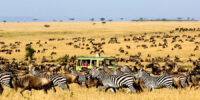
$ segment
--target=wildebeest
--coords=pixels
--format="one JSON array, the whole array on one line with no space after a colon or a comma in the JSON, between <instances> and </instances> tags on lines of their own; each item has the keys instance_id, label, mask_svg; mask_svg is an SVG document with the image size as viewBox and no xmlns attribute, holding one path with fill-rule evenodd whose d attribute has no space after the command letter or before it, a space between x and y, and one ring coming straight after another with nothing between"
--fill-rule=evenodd
<instances>
[{"instance_id":1,"label":"wildebeest","mask_svg":"<svg viewBox=\"0 0 200 100\"><path fill-rule=\"evenodd\" d=\"M21 76L14 76L12 82L12 84L15 90L17 91L17 88L22 88L22 90L20 92L23 97L23 92L26 90L32 91L30 90L33 89L39 90L43 89L46 94L47 92L47 90L51 88L53 88L55 92L55 89L53 85L53 82L48 79L35 76L28 74L27 75Z\"/></svg>"}]
</instances>

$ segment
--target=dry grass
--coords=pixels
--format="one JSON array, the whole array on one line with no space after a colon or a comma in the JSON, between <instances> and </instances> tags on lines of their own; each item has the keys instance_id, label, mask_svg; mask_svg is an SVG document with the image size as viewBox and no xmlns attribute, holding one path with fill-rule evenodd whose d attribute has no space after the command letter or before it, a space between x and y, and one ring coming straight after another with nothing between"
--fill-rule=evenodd
<instances>
[{"instance_id":1,"label":"dry grass","mask_svg":"<svg viewBox=\"0 0 200 100\"><path fill-rule=\"evenodd\" d=\"M172 56L178 55L183 59L187 59L190 54L193 53L199 55L199 52L194 52L190 49L194 48L195 44L187 42L182 44L183 48L182 50L177 50L171 51L171 48L176 44L172 44L166 49L162 49L161 47L155 48L144 49L135 47L139 44L145 44L150 45L149 43L137 42L139 43L127 42L123 42L123 36L128 36L129 34L138 35L146 32L148 33L147 37L154 35L150 32L168 32L178 27L188 27L186 28L195 27L200 27L200 22L113 22L105 24L101 24L100 22L95 22L98 24L94 25L90 22L36 22L30 23L0 23L0 41L4 41L6 44L13 43L19 40L23 44L18 48L22 51L19 53L14 53L11 55L7 55L1 54L5 57L11 59L14 57L19 60L24 60L24 52L25 44L28 43L33 42L33 46L36 50L40 50L47 47L48 51L45 53L39 53L34 56L40 60L42 56L49 56L52 51L58 52L54 57L55 59L62 56L66 54L75 55L86 55L86 56L90 55L90 52L86 50L78 49L73 48L73 46L66 46L65 44L70 41L72 41L71 39L75 37L95 38L98 43L102 37L106 38L106 42L108 42L110 37L118 37L121 44L107 45L104 46L104 50L105 52L104 56L115 56L118 54L123 57L126 55L118 53L119 46L125 48L126 45L130 45L131 49L126 51L129 51L129 55L131 54L135 54L138 52L142 52L145 57L149 52L153 57L166 56L169 54ZM60 41L48 42L49 37L50 38L65 38L65 41ZM35 43L39 40L41 40L41 43L47 42L49 43L42 47L38 47ZM191 34L193 35L198 34L198 32L194 33L190 33L186 32L187 33L177 33L173 35ZM52 25L48 28L43 27L45 24ZM52 50L53 46L55 46L58 48L56 50ZM160 39L158 42L162 42Z\"/></svg>"},{"instance_id":2,"label":"dry grass","mask_svg":"<svg viewBox=\"0 0 200 100\"><path fill-rule=\"evenodd\" d=\"M66 54L82 56L91 56L90 52L84 49L76 49L72 46L66 46L65 43L72 41L72 38L77 37L95 38L96 42L100 42L100 38L105 38L107 43L110 37L117 37L122 44L107 44L103 47L105 52L102 56L114 56L118 55L121 57L127 57L132 54L137 54L138 52L142 52L142 57L146 58L147 54L151 54L153 58L154 57L163 57L169 54L172 58L175 56L179 56L183 60L187 60L190 56L191 52L197 55L190 58L195 59L200 56L200 51L193 51L195 44L190 42L184 42L182 45L183 49L171 51L171 48L176 44L169 44L169 47L164 49L160 47L144 49L135 47L140 44L145 44L150 45L149 43L139 42L124 42L123 40L124 36L128 36L130 34L137 36L143 34L141 33L147 32L147 37L154 35L150 32L165 32L167 33L177 27L185 27L189 28L192 27L196 27L196 28L200 26L200 22L113 22L102 25L99 21L95 26L90 22L36 22L32 23L0 23L0 41L4 41L8 45L17 41L23 42L18 48L22 51L19 53L13 53L12 55L8 55L4 53L0 53L0 56L10 59L15 58L18 60L24 60L25 50L25 44L28 43L33 42L33 48L37 50L41 50L47 47L48 51L44 53L36 53L35 56L38 60L39 63L42 57L43 56L47 56L49 60L51 51L57 52L57 55L53 56L53 59L56 59L65 55ZM185 90L170 90L164 89L156 90L152 92L147 92L139 94L129 94L127 95L122 92L118 92L117 94L107 93L103 93L103 92L99 94L98 89L94 88L89 89L81 88L77 85L73 84L70 91L60 91L60 89L54 94L51 90L48 95L44 94L43 91L34 91L32 96L29 95L29 92L25 92L25 96L23 98L19 93L5 87L5 91L3 95L4 96L0 96L0 100L42 100L92 100L130 100L128 99L150 100L196 100L200 98L199 95L200 90L195 91L187 89ZM119 47L122 47L130 53L127 55L122 54L118 52ZM181 35L185 34L190 35L196 35L200 32L186 32L184 33L176 33L173 35ZM65 41L55 41L49 42L48 39L50 38L65 38ZM40 39L44 47L39 47L35 43ZM132 49L126 49L125 45L130 45ZM49 29L44 27L45 23L46 24L50 25ZM194 41L200 41L199 37ZM46 40L49 44L43 44ZM52 49L54 45L58 49ZM162 40L157 40L157 42L162 42ZM188 63L184 63L184 65L189 65ZM184 38L181 39L185 40Z\"/></svg>"},{"instance_id":3,"label":"dry grass","mask_svg":"<svg viewBox=\"0 0 200 100\"><path fill-rule=\"evenodd\" d=\"M118 91L116 92L118 93L114 94L109 91L107 93L103 92L99 92L98 89L94 88L86 89L88 88L83 88L75 84L71 84L73 85L70 85L71 90L69 91L62 91L60 88L56 87L57 91L55 94L51 89L48 94L44 94L44 92L43 91L33 90L32 92L32 96L31 96L29 91L25 91L23 96L19 93L19 89L18 92L16 92L14 90L6 88L2 96L0 96L0 99L3 100L197 100L200 98L199 94L200 90L190 90L189 88L180 90L178 90L172 89L174 90L162 89L155 90L152 92L146 92L138 94L130 93L131 94L126 94L122 91Z\"/></svg>"}]
</instances>

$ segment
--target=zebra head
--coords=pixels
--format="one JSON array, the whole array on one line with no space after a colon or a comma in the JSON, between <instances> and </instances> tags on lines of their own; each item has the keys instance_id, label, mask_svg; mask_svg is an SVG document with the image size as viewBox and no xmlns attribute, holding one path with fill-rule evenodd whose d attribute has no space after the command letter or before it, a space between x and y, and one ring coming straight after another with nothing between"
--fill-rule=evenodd
<instances>
[{"instance_id":1,"label":"zebra head","mask_svg":"<svg viewBox=\"0 0 200 100\"><path fill-rule=\"evenodd\" d=\"M40 75L40 72L39 72L35 70L31 70L29 73L32 75Z\"/></svg>"},{"instance_id":2,"label":"zebra head","mask_svg":"<svg viewBox=\"0 0 200 100\"><path fill-rule=\"evenodd\" d=\"M136 76L136 78L141 78L143 74L144 70L142 69L140 69L138 73L134 76Z\"/></svg>"},{"instance_id":3,"label":"zebra head","mask_svg":"<svg viewBox=\"0 0 200 100\"><path fill-rule=\"evenodd\" d=\"M120 68L121 71L125 73L132 73L131 69L126 65L126 66Z\"/></svg>"},{"instance_id":4,"label":"zebra head","mask_svg":"<svg viewBox=\"0 0 200 100\"><path fill-rule=\"evenodd\" d=\"M100 72L100 69L95 67L94 67L90 70L89 74L94 78L97 78Z\"/></svg>"}]
</instances>

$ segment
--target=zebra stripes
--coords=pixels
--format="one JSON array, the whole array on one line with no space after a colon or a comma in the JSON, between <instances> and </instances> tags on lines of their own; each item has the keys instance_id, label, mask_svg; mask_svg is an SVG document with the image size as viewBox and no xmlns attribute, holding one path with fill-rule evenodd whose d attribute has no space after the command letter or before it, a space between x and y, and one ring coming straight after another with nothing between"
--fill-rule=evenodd
<instances>
[{"instance_id":1,"label":"zebra stripes","mask_svg":"<svg viewBox=\"0 0 200 100\"><path fill-rule=\"evenodd\" d=\"M101 91L103 89L107 89L104 91L107 91L110 87L111 89L111 91L115 93L115 88L124 87L128 88L127 89L127 92L125 93L129 93L131 89L135 94L136 92L136 91L134 87L133 86L134 82L135 84L135 80L132 75L128 74L116 75L110 75L102 70L103 69L96 69L94 66L90 71L90 73L92 76L93 77L99 78L102 82L103 83L103 87L99 90Z\"/></svg>"},{"instance_id":2,"label":"zebra stripes","mask_svg":"<svg viewBox=\"0 0 200 100\"><path fill-rule=\"evenodd\" d=\"M6 86L10 88L12 88L11 80L12 78L11 74L8 72L0 72L0 84L4 84Z\"/></svg>"},{"instance_id":3,"label":"zebra stripes","mask_svg":"<svg viewBox=\"0 0 200 100\"><path fill-rule=\"evenodd\" d=\"M169 89L171 89L174 81L172 77L171 76L163 75L159 77L153 77L149 75L150 74L145 71L141 69L136 75L136 78L141 78L145 84L146 88L151 91L153 89L157 89L161 88L166 87Z\"/></svg>"},{"instance_id":4,"label":"zebra stripes","mask_svg":"<svg viewBox=\"0 0 200 100\"><path fill-rule=\"evenodd\" d=\"M180 80L180 84L182 88L184 88L188 86L189 84L187 81L187 76L181 75L174 75L176 76L171 76L177 78Z\"/></svg>"},{"instance_id":5,"label":"zebra stripes","mask_svg":"<svg viewBox=\"0 0 200 100\"><path fill-rule=\"evenodd\" d=\"M54 85L55 86L59 86L62 90L66 90L69 88L65 87L65 84L67 84L67 81L65 77L58 75L52 75L50 76L44 75L41 73L37 71L34 70L29 73L35 76L46 78L52 81Z\"/></svg>"}]
</instances>

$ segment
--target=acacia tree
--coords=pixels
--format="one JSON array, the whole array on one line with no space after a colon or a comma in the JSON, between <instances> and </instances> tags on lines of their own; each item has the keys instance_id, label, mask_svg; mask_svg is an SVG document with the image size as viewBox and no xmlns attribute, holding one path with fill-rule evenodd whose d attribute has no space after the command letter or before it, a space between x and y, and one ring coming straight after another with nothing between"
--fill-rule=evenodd
<instances>
[{"instance_id":1,"label":"acacia tree","mask_svg":"<svg viewBox=\"0 0 200 100\"><path fill-rule=\"evenodd\" d=\"M182 20L182 18L181 17L177 17L177 20Z\"/></svg>"},{"instance_id":2,"label":"acacia tree","mask_svg":"<svg viewBox=\"0 0 200 100\"><path fill-rule=\"evenodd\" d=\"M93 21L96 19L92 18L89 20L93 22Z\"/></svg>"},{"instance_id":3,"label":"acacia tree","mask_svg":"<svg viewBox=\"0 0 200 100\"><path fill-rule=\"evenodd\" d=\"M4 20L2 22L6 23L8 21Z\"/></svg>"},{"instance_id":4,"label":"acacia tree","mask_svg":"<svg viewBox=\"0 0 200 100\"><path fill-rule=\"evenodd\" d=\"M35 21L39 21L38 20L37 18L35 18L31 20Z\"/></svg>"},{"instance_id":5,"label":"acacia tree","mask_svg":"<svg viewBox=\"0 0 200 100\"><path fill-rule=\"evenodd\" d=\"M105 18L100 18L100 19L102 22L105 21Z\"/></svg>"},{"instance_id":6,"label":"acacia tree","mask_svg":"<svg viewBox=\"0 0 200 100\"><path fill-rule=\"evenodd\" d=\"M76 19L74 18L69 18L70 21L74 21Z\"/></svg>"}]
</instances>

